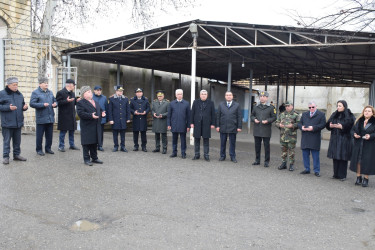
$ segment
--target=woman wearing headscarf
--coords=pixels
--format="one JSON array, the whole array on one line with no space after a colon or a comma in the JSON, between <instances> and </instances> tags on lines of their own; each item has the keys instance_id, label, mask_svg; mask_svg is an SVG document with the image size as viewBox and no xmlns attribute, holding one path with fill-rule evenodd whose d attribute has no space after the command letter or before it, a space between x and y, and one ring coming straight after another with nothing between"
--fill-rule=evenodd
<instances>
[{"instance_id":1,"label":"woman wearing headscarf","mask_svg":"<svg viewBox=\"0 0 375 250\"><path fill-rule=\"evenodd\" d=\"M363 110L360 116L356 121L353 130L354 144L351 158L350 169L351 170L357 173L357 179L354 185L362 185L362 187L367 187L369 180L369 175L375 175L375 110L373 106L367 105Z\"/></svg>"},{"instance_id":2,"label":"woman wearing headscarf","mask_svg":"<svg viewBox=\"0 0 375 250\"><path fill-rule=\"evenodd\" d=\"M327 130L331 131L330 140L327 155L328 158L333 159L333 178L342 180L343 182L346 178L347 174L348 161L350 160L352 150L351 133L350 133L353 126L355 120L354 116L348 107L346 100L338 100L337 103L337 109L331 116L327 122L326 125Z\"/></svg>"}]
</instances>

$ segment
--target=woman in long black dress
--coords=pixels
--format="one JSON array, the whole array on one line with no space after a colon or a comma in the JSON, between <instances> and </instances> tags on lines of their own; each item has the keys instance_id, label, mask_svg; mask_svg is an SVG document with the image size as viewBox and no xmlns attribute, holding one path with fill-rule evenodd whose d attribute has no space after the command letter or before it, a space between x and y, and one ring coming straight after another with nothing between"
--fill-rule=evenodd
<instances>
[{"instance_id":1,"label":"woman in long black dress","mask_svg":"<svg viewBox=\"0 0 375 250\"><path fill-rule=\"evenodd\" d=\"M351 130L353 126L355 120L354 116L348 107L346 100L339 100L337 103L337 109L331 116L327 122L326 125L327 130L331 131L329 146L327 154L327 158L333 159L333 177L331 178L338 179L345 181L347 174L348 162L351 158L352 149L351 134Z\"/></svg>"},{"instance_id":2,"label":"woman in long black dress","mask_svg":"<svg viewBox=\"0 0 375 250\"><path fill-rule=\"evenodd\" d=\"M354 145L353 148L350 166L350 170L351 170L357 173L357 179L354 185L362 185L362 187L367 187L369 180L369 175L375 175L375 108L369 105L363 109L361 116L357 119L353 128Z\"/></svg>"}]
</instances>

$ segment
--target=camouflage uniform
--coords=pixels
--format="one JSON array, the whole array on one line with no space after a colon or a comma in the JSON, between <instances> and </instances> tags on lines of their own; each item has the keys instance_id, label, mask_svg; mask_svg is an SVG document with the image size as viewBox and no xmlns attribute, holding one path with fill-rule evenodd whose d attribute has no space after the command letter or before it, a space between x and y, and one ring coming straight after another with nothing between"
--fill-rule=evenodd
<instances>
[{"instance_id":1,"label":"camouflage uniform","mask_svg":"<svg viewBox=\"0 0 375 250\"><path fill-rule=\"evenodd\" d=\"M299 119L299 114L293 110L290 112L286 111L280 114L277 120L275 125L280 129L280 142L282 155L281 155L283 164L287 162L287 157L289 157L289 162L290 164L294 164L295 158L295 148L297 140L297 131ZM294 124L292 128L285 128L287 127L281 128L280 126L281 122L284 125Z\"/></svg>"}]
</instances>

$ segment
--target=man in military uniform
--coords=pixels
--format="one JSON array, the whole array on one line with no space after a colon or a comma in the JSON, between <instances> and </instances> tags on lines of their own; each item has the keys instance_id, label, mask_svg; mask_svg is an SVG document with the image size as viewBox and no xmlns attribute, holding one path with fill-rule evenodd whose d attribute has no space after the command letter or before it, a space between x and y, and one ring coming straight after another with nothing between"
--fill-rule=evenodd
<instances>
[{"instance_id":1,"label":"man in military uniform","mask_svg":"<svg viewBox=\"0 0 375 250\"><path fill-rule=\"evenodd\" d=\"M123 90L124 90L122 86L115 86L116 93L109 99L108 112L108 118L109 122L112 126L112 130L113 136L114 147L112 151L114 152L118 151L118 134L120 134L121 142L120 144L121 146L120 150L123 152L127 152L125 145L125 133L127 125L130 121L130 107L129 102L127 97L123 95Z\"/></svg>"},{"instance_id":2,"label":"man in military uniform","mask_svg":"<svg viewBox=\"0 0 375 250\"><path fill-rule=\"evenodd\" d=\"M294 171L295 152L295 148L297 140L297 132L299 119L299 115L296 111L295 113L293 105L289 100L285 104L285 111L279 115L275 125L280 129L280 142L282 155L281 156L282 160L282 164L278 167L279 171L287 168L287 159L289 156L289 171Z\"/></svg>"},{"instance_id":3,"label":"man in military uniform","mask_svg":"<svg viewBox=\"0 0 375 250\"><path fill-rule=\"evenodd\" d=\"M152 130L155 134L155 142L156 146L153 152L160 152L160 134L162 138L162 145L163 147L162 154L166 154L167 152L167 143L168 145L167 136L167 118L169 105L169 101L164 99L164 91L162 90L158 90L156 94L157 94L157 99L154 100L152 104L152 113L153 121Z\"/></svg>"},{"instance_id":4,"label":"man in military uniform","mask_svg":"<svg viewBox=\"0 0 375 250\"><path fill-rule=\"evenodd\" d=\"M140 131L141 135L141 143L142 151L147 152L146 146L147 142L146 132L147 130L147 114L150 110L150 106L148 100L148 99L143 96L143 89L139 88L138 87L135 91L136 96L135 97L131 99L130 106L131 113L133 114L133 133L134 147L133 151L138 151L139 147L138 141L139 133Z\"/></svg>"},{"instance_id":5,"label":"man in military uniform","mask_svg":"<svg viewBox=\"0 0 375 250\"><path fill-rule=\"evenodd\" d=\"M251 115L251 121L254 122L254 126L253 133L255 143L256 161L251 165L260 165L261 143L263 139L263 141L265 152L265 158L264 167L269 167L270 155L270 145L271 129L271 125L276 119L276 112L275 107L271 105L268 101L268 97L269 95L267 91L261 91L259 97L260 101L254 108Z\"/></svg>"}]
</instances>

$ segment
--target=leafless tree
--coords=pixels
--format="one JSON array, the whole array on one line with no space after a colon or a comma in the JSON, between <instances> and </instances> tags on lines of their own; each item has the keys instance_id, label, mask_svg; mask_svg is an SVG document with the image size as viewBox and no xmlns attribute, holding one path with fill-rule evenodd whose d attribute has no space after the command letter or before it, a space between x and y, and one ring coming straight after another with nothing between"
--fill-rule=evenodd
<instances>
[{"instance_id":1,"label":"leafless tree","mask_svg":"<svg viewBox=\"0 0 375 250\"><path fill-rule=\"evenodd\" d=\"M296 11L289 11L289 15L296 21L298 25L308 28L315 28L333 30L342 29L346 29L358 32L363 31L368 31L373 32L375 28L375 0L340 0L342 1L337 1L332 5L341 7L336 7L336 11L326 15L315 17L305 16Z\"/></svg>"},{"instance_id":2,"label":"leafless tree","mask_svg":"<svg viewBox=\"0 0 375 250\"><path fill-rule=\"evenodd\" d=\"M129 18L134 25L139 27L148 28L152 27L155 12L167 12L171 9L176 10L194 5L196 0L31 0L31 26L33 32L41 32L43 28L47 25L50 27L53 35L59 35L66 31L73 25L84 25L92 23L98 18L108 18L115 17L121 14L125 13L130 15ZM52 2L52 13L48 13L48 15L53 16L51 23L47 24L46 11L48 11L48 7Z\"/></svg>"}]
</instances>

